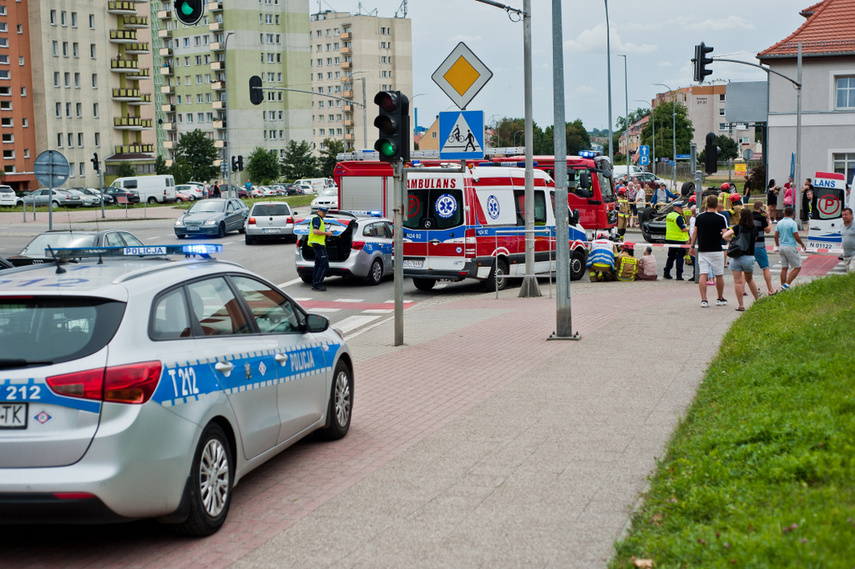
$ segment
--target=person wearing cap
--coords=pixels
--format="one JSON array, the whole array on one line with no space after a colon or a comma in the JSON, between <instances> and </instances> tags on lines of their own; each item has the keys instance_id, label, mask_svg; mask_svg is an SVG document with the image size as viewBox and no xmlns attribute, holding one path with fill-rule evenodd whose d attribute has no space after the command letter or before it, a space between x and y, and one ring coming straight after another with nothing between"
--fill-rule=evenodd
<instances>
[{"instance_id":1,"label":"person wearing cap","mask_svg":"<svg viewBox=\"0 0 855 569\"><path fill-rule=\"evenodd\" d=\"M660 207L665 205L667 201L675 199L679 197L667 190L666 184L663 181L660 185L659 189L655 191L651 200L650 205L655 208L658 206Z\"/></svg>"},{"instance_id":2,"label":"person wearing cap","mask_svg":"<svg viewBox=\"0 0 855 569\"><path fill-rule=\"evenodd\" d=\"M664 279L673 279L670 272L676 263L676 280L683 280L684 251L682 245L686 245L689 240L688 228L683 215L684 203L680 200L673 202L672 206L674 210L666 216L666 232L665 241L670 244L677 245L668 248L668 253L663 276Z\"/></svg>"},{"instance_id":3,"label":"person wearing cap","mask_svg":"<svg viewBox=\"0 0 855 569\"><path fill-rule=\"evenodd\" d=\"M627 242L622 245L622 250L615 260L616 270L616 276L618 281L629 282L636 280L638 269L638 261L633 254L635 243Z\"/></svg>"},{"instance_id":4,"label":"person wearing cap","mask_svg":"<svg viewBox=\"0 0 855 569\"><path fill-rule=\"evenodd\" d=\"M311 227L308 238L308 244L313 248L315 260L313 272L312 286L312 290L324 291L327 289L322 284L329 267L329 260L326 248L326 237L334 235L332 231L326 229L324 219L328 211L328 208L320 206L316 215L311 218Z\"/></svg>"}]
</instances>

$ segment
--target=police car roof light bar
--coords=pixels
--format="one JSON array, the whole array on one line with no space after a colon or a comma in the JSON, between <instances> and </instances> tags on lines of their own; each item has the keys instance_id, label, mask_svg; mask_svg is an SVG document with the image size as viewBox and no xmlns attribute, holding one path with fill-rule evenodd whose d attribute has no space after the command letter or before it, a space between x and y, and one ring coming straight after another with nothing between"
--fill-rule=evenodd
<instances>
[{"instance_id":1,"label":"police car roof light bar","mask_svg":"<svg viewBox=\"0 0 855 569\"><path fill-rule=\"evenodd\" d=\"M102 257L128 257L182 255L186 257L198 256L207 259L214 253L223 253L223 245L217 244L199 243L201 244L158 245L127 247L116 246L110 247L93 247L46 249L49 254L51 250L56 259L63 259L99 257L99 264Z\"/></svg>"}]
</instances>

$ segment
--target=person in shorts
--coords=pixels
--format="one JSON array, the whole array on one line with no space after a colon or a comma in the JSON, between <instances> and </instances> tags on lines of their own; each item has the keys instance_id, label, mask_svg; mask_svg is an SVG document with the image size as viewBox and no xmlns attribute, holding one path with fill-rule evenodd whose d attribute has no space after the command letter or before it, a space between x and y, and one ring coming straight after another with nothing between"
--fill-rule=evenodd
<instances>
[{"instance_id":1,"label":"person in shorts","mask_svg":"<svg viewBox=\"0 0 855 569\"><path fill-rule=\"evenodd\" d=\"M695 254L700 274L705 275L711 272L714 276L717 295L716 306L726 306L727 300L723 297L724 285L724 252L721 245L722 237L728 229L726 219L716 211L719 204L717 196L711 195L706 198L706 211L697 216L690 240L690 254ZM701 307L705 308L709 306L707 299L707 281L700 278L699 287L701 299Z\"/></svg>"},{"instance_id":2,"label":"person in shorts","mask_svg":"<svg viewBox=\"0 0 855 569\"><path fill-rule=\"evenodd\" d=\"M756 284L753 279L753 270L755 262L755 255L757 232L754 222L753 215L749 215L740 215L739 223L725 233L723 237L729 241L744 234L748 234L748 250L737 256L737 250L729 253L729 267L733 274L735 292L738 303L737 311L744 311L745 286L747 285L755 300L760 299Z\"/></svg>"},{"instance_id":3,"label":"person in shorts","mask_svg":"<svg viewBox=\"0 0 855 569\"><path fill-rule=\"evenodd\" d=\"M765 233L771 233L771 225L768 220L767 215L767 209L765 205L762 201L758 200L753 203L753 216L755 227L759 233L755 245L755 260L758 266L762 271L766 286L768 295L773 295L777 293L773 288L769 260L765 244Z\"/></svg>"},{"instance_id":4,"label":"person in shorts","mask_svg":"<svg viewBox=\"0 0 855 569\"><path fill-rule=\"evenodd\" d=\"M782 268L780 274L781 288L788 291L800 271L801 265L797 244L801 246L802 250L807 250L798 233L798 227L794 219L794 208L788 205L784 210L784 218L778 222L775 231L775 243L779 250Z\"/></svg>"}]
</instances>

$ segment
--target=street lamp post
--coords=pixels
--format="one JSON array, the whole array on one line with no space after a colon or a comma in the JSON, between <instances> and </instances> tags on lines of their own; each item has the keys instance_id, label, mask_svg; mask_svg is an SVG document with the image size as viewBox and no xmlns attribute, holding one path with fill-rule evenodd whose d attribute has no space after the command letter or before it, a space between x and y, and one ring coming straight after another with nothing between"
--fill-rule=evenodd
<instances>
[{"instance_id":1,"label":"street lamp post","mask_svg":"<svg viewBox=\"0 0 855 569\"><path fill-rule=\"evenodd\" d=\"M515 148L516 146L516 135L520 133L524 133L526 131L522 130L518 130L514 132L513 139L513 144Z\"/></svg>"},{"instance_id":2,"label":"street lamp post","mask_svg":"<svg viewBox=\"0 0 855 569\"><path fill-rule=\"evenodd\" d=\"M227 179L228 193L229 197L238 197L237 195L233 195L232 182L231 156L230 135L230 123L228 115L230 106L227 98L226 100L225 112L226 132L225 159L227 174ZM225 33L224 40L224 57L227 57L228 39L234 35L234 31L229 31Z\"/></svg>"},{"instance_id":3,"label":"street lamp post","mask_svg":"<svg viewBox=\"0 0 855 569\"><path fill-rule=\"evenodd\" d=\"M607 57L607 79L608 97L609 145L609 162L611 166L614 166L613 138L612 95L611 74L610 57L610 31L609 18L608 1L604 0L606 21Z\"/></svg>"},{"instance_id":4,"label":"street lamp post","mask_svg":"<svg viewBox=\"0 0 855 569\"><path fill-rule=\"evenodd\" d=\"M673 154L672 177L672 191L676 191L676 98L673 93L673 91L668 85L661 83L654 83L654 85L660 85L665 87L668 89L672 104L672 150Z\"/></svg>"},{"instance_id":5,"label":"street lamp post","mask_svg":"<svg viewBox=\"0 0 855 569\"><path fill-rule=\"evenodd\" d=\"M616 54L620 57L623 57L625 61L625 96L626 106L625 125L626 147L627 180L629 178L630 166L630 159L629 155L630 151L629 146L629 126L628 93L628 71L627 54Z\"/></svg>"}]
</instances>

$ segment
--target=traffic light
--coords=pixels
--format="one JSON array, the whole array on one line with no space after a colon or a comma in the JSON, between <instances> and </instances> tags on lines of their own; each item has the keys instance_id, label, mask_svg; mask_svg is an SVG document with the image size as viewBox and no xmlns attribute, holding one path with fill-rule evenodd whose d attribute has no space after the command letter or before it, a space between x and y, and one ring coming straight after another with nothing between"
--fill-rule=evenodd
<instances>
[{"instance_id":1,"label":"traffic light","mask_svg":"<svg viewBox=\"0 0 855 569\"><path fill-rule=\"evenodd\" d=\"M233 172L237 172L238 170L237 160L237 156L232 156L231 159L231 169Z\"/></svg>"},{"instance_id":2,"label":"traffic light","mask_svg":"<svg viewBox=\"0 0 855 569\"><path fill-rule=\"evenodd\" d=\"M379 115L374 119L374 124L379 130L379 137L374 145L374 149L379 152L380 160L392 163L400 159L407 163L410 157L409 99L399 91L382 91L375 95L374 102L379 108Z\"/></svg>"},{"instance_id":3,"label":"traffic light","mask_svg":"<svg viewBox=\"0 0 855 569\"><path fill-rule=\"evenodd\" d=\"M262 87L262 80L260 76L251 76L249 80L249 92L250 102L254 105L258 105L263 102L264 98Z\"/></svg>"},{"instance_id":4,"label":"traffic light","mask_svg":"<svg viewBox=\"0 0 855 569\"><path fill-rule=\"evenodd\" d=\"M237 163L238 171L243 171L244 167L243 162L243 156L238 154L237 159Z\"/></svg>"},{"instance_id":5,"label":"traffic light","mask_svg":"<svg viewBox=\"0 0 855 569\"><path fill-rule=\"evenodd\" d=\"M705 173L710 174L717 172L718 152L718 148L715 143L716 135L711 132L706 135L705 142L704 156L705 160Z\"/></svg>"},{"instance_id":6,"label":"traffic light","mask_svg":"<svg viewBox=\"0 0 855 569\"><path fill-rule=\"evenodd\" d=\"M694 73L694 82L703 83L705 77L712 74L712 70L706 68L707 65L712 63L714 59L706 57L706 54L711 53L714 48L705 46L705 45L702 41L700 44L695 46L695 56L692 60Z\"/></svg>"},{"instance_id":7,"label":"traffic light","mask_svg":"<svg viewBox=\"0 0 855 569\"><path fill-rule=\"evenodd\" d=\"M100 165L98 155L97 153L94 153L91 162L93 164L93 168L95 172L99 172L100 174Z\"/></svg>"},{"instance_id":8,"label":"traffic light","mask_svg":"<svg viewBox=\"0 0 855 569\"><path fill-rule=\"evenodd\" d=\"M244 170L243 163L243 158L241 154L237 156L231 156L231 165L232 171L236 172Z\"/></svg>"},{"instance_id":9,"label":"traffic light","mask_svg":"<svg viewBox=\"0 0 855 569\"><path fill-rule=\"evenodd\" d=\"M188 25L194 25L200 21L203 15L204 9L204 0L176 0L174 5L177 19L183 24Z\"/></svg>"}]
</instances>

